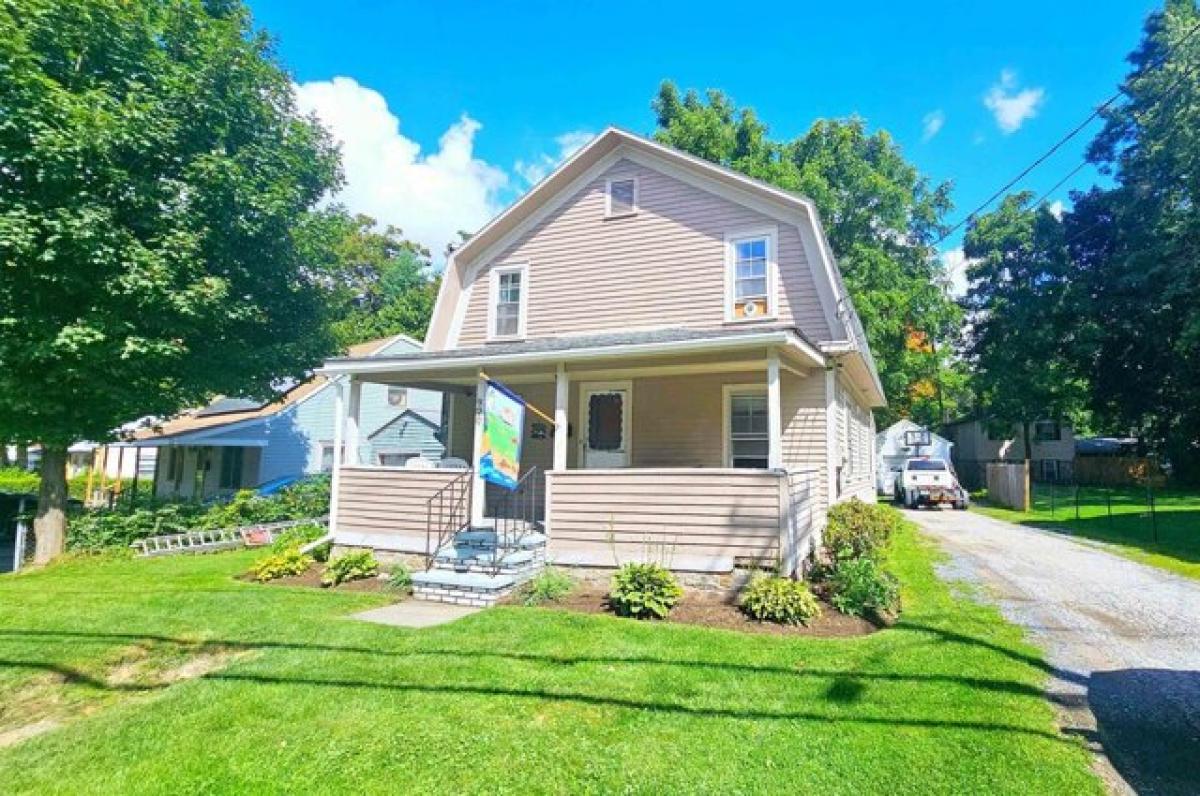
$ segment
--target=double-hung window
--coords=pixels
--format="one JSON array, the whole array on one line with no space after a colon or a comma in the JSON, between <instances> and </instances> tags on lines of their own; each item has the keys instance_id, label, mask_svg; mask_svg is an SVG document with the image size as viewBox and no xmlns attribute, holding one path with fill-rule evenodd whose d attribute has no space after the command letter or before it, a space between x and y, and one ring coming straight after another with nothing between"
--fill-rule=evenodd
<instances>
[{"instance_id":1,"label":"double-hung window","mask_svg":"<svg viewBox=\"0 0 1200 796\"><path fill-rule=\"evenodd\" d=\"M726 320L731 321L748 321L773 317L775 310L774 288L775 280L775 235L772 230L731 236L727 238L727 289Z\"/></svg>"},{"instance_id":2,"label":"double-hung window","mask_svg":"<svg viewBox=\"0 0 1200 796\"><path fill-rule=\"evenodd\" d=\"M769 465L769 439L768 398L765 388L746 387L742 388L732 388L727 391L726 410L727 415L726 422L727 436L726 445L728 466L735 468L747 468L766 469Z\"/></svg>"},{"instance_id":3,"label":"double-hung window","mask_svg":"<svg viewBox=\"0 0 1200 796\"><path fill-rule=\"evenodd\" d=\"M527 283L528 269L523 265L503 266L494 268L491 275L490 298L490 338L495 339L519 338L524 336L528 289Z\"/></svg>"}]
</instances>

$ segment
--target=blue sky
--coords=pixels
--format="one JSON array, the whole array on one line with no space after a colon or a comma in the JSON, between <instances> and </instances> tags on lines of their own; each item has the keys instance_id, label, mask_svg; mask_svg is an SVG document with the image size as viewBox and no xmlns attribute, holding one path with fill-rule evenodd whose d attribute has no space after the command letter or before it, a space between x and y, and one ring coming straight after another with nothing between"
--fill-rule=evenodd
<instances>
[{"instance_id":1,"label":"blue sky","mask_svg":"<svg viewBox=\"0 0 1200 796\"><path fill-rule=\"evenodd\" d=\"M722 88L741 104L753 106L777 137L798 136L817 118L857 114L896 136L908 158L933 179L954 181L955 221L1005 182L1110 95L1126 72L1125 55L1138 43L1143 19L1157 5L1147 0L1096 2L920 3L720 3L488 4L456 3L312 2L308 0L249 0L257 23L277 36L280 54L300 85L301 104L316 111L344 144L349 185L341 198L349 205L401 227L439 252L455 228L475 229L578 143L610 123L647 134L654 128L649 103L661 79L671 78L683 88ZM1040 194L1077 164L1094 126L1022 184ZM1089 185L1097 176L1088 168L1051 198L1066 200L1068 188Z\"/></svg>"}]
</instances>

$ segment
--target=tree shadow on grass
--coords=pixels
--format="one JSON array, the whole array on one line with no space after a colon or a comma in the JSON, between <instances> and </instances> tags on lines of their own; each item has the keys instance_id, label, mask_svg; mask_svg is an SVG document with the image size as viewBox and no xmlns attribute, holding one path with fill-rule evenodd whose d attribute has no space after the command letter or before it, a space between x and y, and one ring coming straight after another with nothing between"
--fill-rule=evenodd
<instances>
[{"instance_id":1,"label":"tree shadow on grass","mask_svg":"<svg viewBox=\"0 0 1200 796\"><path fill-rule=\"evenodd\" d=\"M250 642L229 639L187 640L156 634L71 631L19 630L0 630L0 641L39 643L55 638L68 642L154 642L184 646L200 654L210 649L253 651L277 649L374 656L396 659L447 657L476 658L568 667L582 665L638 665L685 668L753 675L770 675L791 678L823 678L843 681L830 695L831 701L856 701L848 697L852 691L860 697L863 689L850 689L844 681L856 679L884 682L938 683L1042 698L1046 693L1039 687L1004 679L929 673L918 674L840 669L817 669L806 666L784 666L694 659L629 655L598 655L504 651L470 647L416 647L399 651L353 645L261 640ZM1080 682L1080 676L1048 665L1040 658L968 635L927 625L902 622L892 627L893 632L914 631L929 638L914 640L914 644L939 643L980 646L1065 680ZM37 665L36 661L0 661L0 666Z\"/></svg>"},{"instance_id":2,"label":"tree shadow on grass","mask_svg":"<svg viewBox=\"0 0 1200 796\"><path fill-rule=\"evenodd\" d=\"M1111 521L1106 515L1080 518L1076 520L1070 510L1063 509L1065 516L1057 519L1027 519L1019 521L1025 526L1079 538L1136 548L1147 553L1166 555L1187 563L1200 563L1200 510L1161 511L1157 516L1158 528L1156 543L1153 524L1148 514L1144 517L1134 514L1117 514Z\"/></svg>"},{"instance_id":3,"label":"tree shadow on grass","mask_svg":"<svg viewBox=\"0 0 1200 796\"><path fill-rule=\"evenodd\" d=\"M276 649L377 656L394 659L457 658L466 661L484 659L553 666L606 665L681 667L754 676L769 676L830 681L823 695L826 705L845 707L861 702L872 685L884 683L961 687L1041 699L1046 695L1040 686L1004 679L945 674L866 671L859 669L824 669L647 656L574 655L453 648L422 648L386 650L362 646L263 640L248 642L224 639L199 642L152 634L30 630L0 630L0 641L42 643L49 639L61 639L65 644L105 641L176 643L201 652L207 644L227 650L263 650ZM407 682L395 677L380 680L309 677L247 671L220 671L203 675L206 680L281 686L361 689L439 694L462 694L561 701L591 705L711 717L780 721L842 722L936 729L1018 733L1060 742L1074 742L1053 731L1000 721L950 721L931 717L832 715L816 710L769 710L735 706L701 706L667 699L635 698L566 690L516 688L506 684L459 682L433 683ZM978 645L1046 671L1054 672L1038 658L964 634L912 623L897 625L893 631L920 633L914 644L941 643ZM165 686L111 683L104 678L62 665L39 660L0 660L0 668L26 668L51 672L69 682L106 690L145 691Z\"/></svg>"}]
</instances>

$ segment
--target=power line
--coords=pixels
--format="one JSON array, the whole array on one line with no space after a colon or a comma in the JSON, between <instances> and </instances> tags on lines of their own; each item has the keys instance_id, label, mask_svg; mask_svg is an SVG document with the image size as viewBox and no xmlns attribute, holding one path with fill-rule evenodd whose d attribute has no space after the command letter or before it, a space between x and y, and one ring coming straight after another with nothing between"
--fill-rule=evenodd
<instances>
[{"instance_id":1,"label":"power line","mask_svg":"<svg viewBox=\"0 0 1200 796\"><path fill-rule=\"evenodd\" d=\"M1045 152L993 194L939 237L932 245L938 245L982 211L1050 157L1085 128L1103 112L1126 93L1128 89L1141 80L1152 71L1161 67L1177 49L1187 42L1200 28L1200 22L1196 23L1180 40L1170 46L1159 61L1133 79L1128 86L1121 88L1097 107L1081 122L1056 142Z\"/></svg>"},{"instance_id":2,"label":"power line","mask_svg":"<svg viewBox=\"0 0 1200 796\"><path fill-rule=\"evenodd\" d=\"M1163 92L1159 97L1154 100L1154 104L1161 105L1171 100L1181 89L1181 84L1200 67L1200 61L1197 61L1182 72ZM1030 204L1035 207L1045 200L1076 174L1090 163L1086 158ZM1147 107L1140 112L1131 110L1131 114L1138 123L1142 123L1145 113L1149 111L1151 107ZM1178 115L1178 108L1171 112L1173 117Z\"/></svg>"}]
</instances>

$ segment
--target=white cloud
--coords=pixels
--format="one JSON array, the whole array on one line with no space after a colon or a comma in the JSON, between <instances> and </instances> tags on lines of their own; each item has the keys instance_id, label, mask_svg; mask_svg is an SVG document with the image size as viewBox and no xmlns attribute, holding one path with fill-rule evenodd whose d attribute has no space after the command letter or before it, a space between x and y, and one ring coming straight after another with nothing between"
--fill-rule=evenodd
<instances>
[{"instance_id":1,"label":"white cloud","mask_svg":"<svg viewBox=\"0 0 1200 796\"><path fill-rule=\"evenodd\" d=\"M558 149L555 154L542 154L532 161L518 160L514 165L514 170L530 187L543 179L561 163L572 156L577 151L594 138L594 134L588 131L578 130L565 133L554 139Z\"/></svg>"},{"instance_id":2,"label":"white cloud","mask_svg":"<svg viewBox=\"0 0 1200 796\"><path fill-rule=\"evenodd\" d=\"M966 294L969 287L967 272L970 262L960 247L942 253L940 258L943 266L943 284L949 295L955 298L960 298Z\"/></svg>"},{"instance_id":3,"label":"white cloud","mask_svg":"<svg viewBox=\"0 0 1200 796\"><path fill-rule=\"evenodd\" d=\"M941 109L937 109L926 114L922 119L923 128L921 140L927 142L935 137L941 130L945 122L945 114Z\"/></svg>"},{"instance_id":4,"label":"white cloud","mask_svg":"<svg viewBox=\"0 0 1200 796\"><path fill-rule=\"evenodd\" d=\"M1010 134L1018 130L1024 122L1036 115L1046 95L1043 88L1028 88L1018 90L1016 73L1008 68L1001 71L999 81L990 88L983 100L986 107L991 111L998 126L1005 135Z\"/></svg>"},{"instance_id":5,"label":"white cloud","mask_svg":"<svg viewBox=\"0 0 1200 796\"><path fill-rule=\"evenodd\" d=\"M505 170L474 156L474 141L483 125L466 114L450 125L439 140L437 152L423 153L419 144L400 133L400 120L388 107L384 96L348 77L336 77L329 81L315 81L297 85L299 108L316 114L340 144L347 185L334 197L354 212L367 213L382 223L401 227L406 237L420 242L438 257L449 242L456 240L459 229L475 231L504 207L500 195L510 181Z\"/></svg>"},{"instance_id":6,"label":"white cloud","mask_svg":"<svg viewBox=\"0 0 1200 796\"><path fill-rule=\"evenodd\" d=\"M1061 221L1064 213L1064 203L1060 200L1056 200L1049 205L1049 211L1056 219Z\"/></svg>"}]
</instances>

